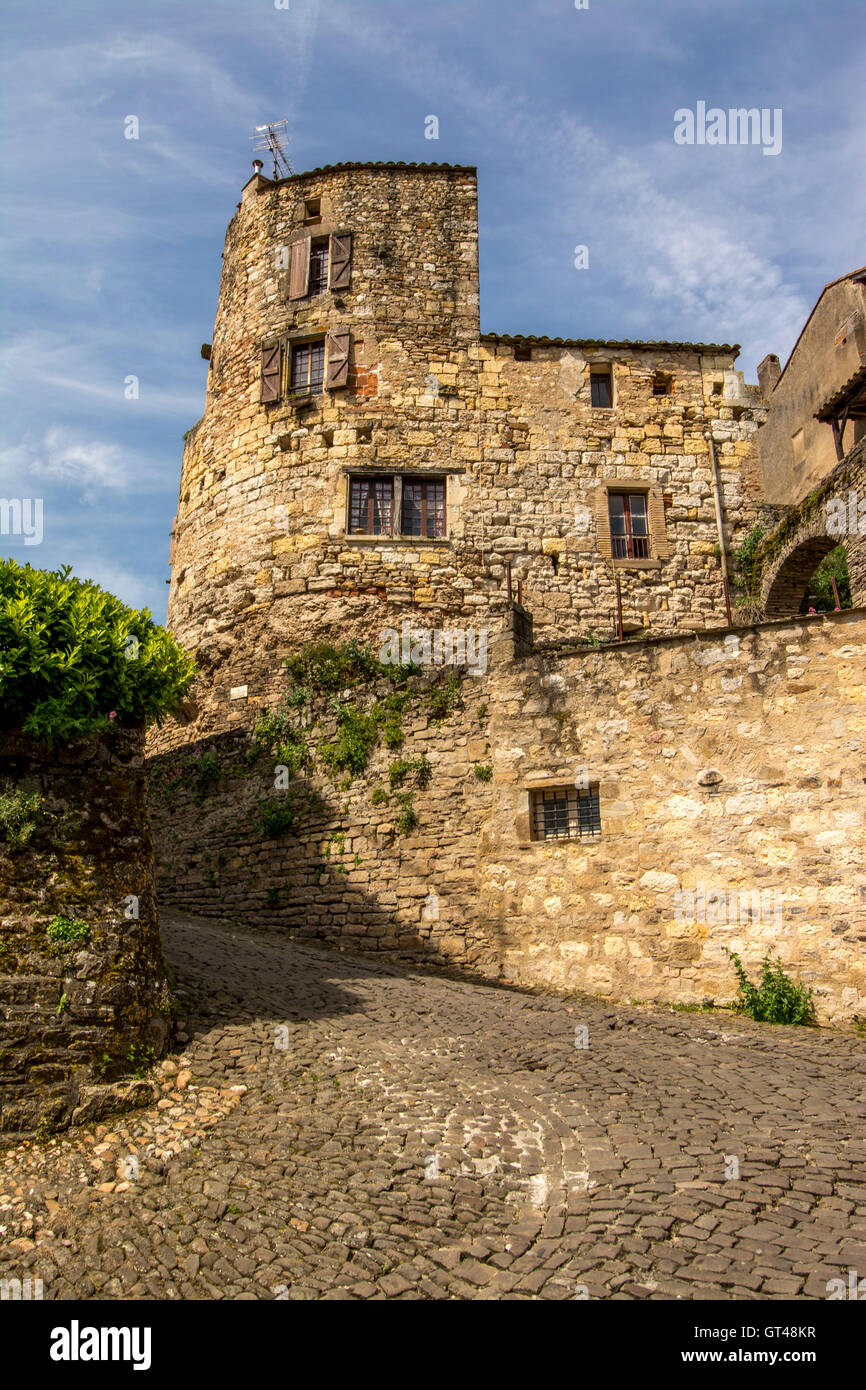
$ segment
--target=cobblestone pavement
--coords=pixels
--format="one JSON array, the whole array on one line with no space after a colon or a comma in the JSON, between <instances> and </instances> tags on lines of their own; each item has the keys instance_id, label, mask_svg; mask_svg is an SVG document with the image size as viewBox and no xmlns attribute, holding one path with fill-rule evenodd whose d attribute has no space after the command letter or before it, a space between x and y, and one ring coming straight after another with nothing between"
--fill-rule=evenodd
<instances>
[{"instance_id":1,"label":"cobblestone pavement","mask_svg":"<svg viewBox=\"0 0 866 1390\"><path fill-rule=\"evenodd\" d=\"M852 1034L754 1025L723 1013L686 1014L533 996L345 956L166 912L162 929L192 1040L155 1072L162 1098L108 1122L5 1153L0 1164L1 1275L42 1278L45 1299L500 1298L827 1298L827 1281L866 1268L866 1043Z\"/></svg>"}]
</instances>

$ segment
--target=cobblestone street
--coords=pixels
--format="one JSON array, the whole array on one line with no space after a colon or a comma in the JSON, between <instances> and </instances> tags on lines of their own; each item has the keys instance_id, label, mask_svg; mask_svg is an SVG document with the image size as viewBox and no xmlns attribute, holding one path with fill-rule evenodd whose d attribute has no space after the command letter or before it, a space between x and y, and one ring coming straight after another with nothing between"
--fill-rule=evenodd
<instances>
[{"instance_id":1,"label":"cobblestone street","mask_svg":"<svg viewBox=\"0 0 866 1390\"><path fill-rule=\"evenodd\" d=\"M156 1072L163 1098L113 1120L2 1155L0 1182L1 1275L42 1278L45 1299L499 1298L825 1299L828 1280L866 1269L866 1041L848 1033L755 1025L724 1012L691 1014L526 995L361 960L164 911L161 930L192 1040ZM588 1047L576 1046L576 1030L586 1027Z\"/></svg>"}]
</instances>

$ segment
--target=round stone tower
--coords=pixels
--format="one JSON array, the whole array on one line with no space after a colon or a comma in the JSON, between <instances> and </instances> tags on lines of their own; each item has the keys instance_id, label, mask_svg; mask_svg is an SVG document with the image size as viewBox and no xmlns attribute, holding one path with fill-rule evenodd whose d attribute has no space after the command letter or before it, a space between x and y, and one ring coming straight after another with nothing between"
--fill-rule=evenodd
<instances>
[{"instance_id":1,"label":"round stone tower","mask_svg":"<svg viewBox=\"0 0 866 1390\"><path fill-rule=\"evenodd\" d=\"M173 543L168 625L181 643L197 652L209 693L224 701L228 688L247 686L251 697L275 673L281 655L305 641L354 637L370 640L414 609L428 627L477 618L480 606L501 604L499 584L492 586L464 529L464 479L477 452L471 421L478 391L479 319L477 195L475 169L442 165L340 164L274 182L257 173L249 180L228 230L203 417L187 435Z\"/></svg>"}]
</instances>

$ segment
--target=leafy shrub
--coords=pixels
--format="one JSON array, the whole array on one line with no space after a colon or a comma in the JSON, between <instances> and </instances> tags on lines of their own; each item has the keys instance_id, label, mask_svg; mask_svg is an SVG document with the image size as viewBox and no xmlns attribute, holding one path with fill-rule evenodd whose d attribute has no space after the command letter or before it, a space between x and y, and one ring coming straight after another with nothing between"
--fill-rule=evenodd
<instances>
[{"instance_id":1,"label":"leafy shrub","mask_svg":"<svg viewBox=\"0 0 866 1390\"><path fill-rule=\"evenodd\" d=\"M337 645L325 642L305 645L299 652L284 660L284 669L296 688L308 688L317 692L334 693L377 679L386 678L395 683L402 683L415 668L381 664L369 645L360 647L353 639Z\"/></svg>"},{"instance_id":2,"label":"leafy shrub","mask_svg":"<svg viewBox=\"0 0 866 1390\"><path fill-rule=\"evenodd\" d=\"M32 835L38 824L51 818L44 808L44 798L37 794L28 795L19 789L15 789L10 783L0 793L0 839L4 840L14 849L24 848Z\"/></svg>"},{"instance_id":3,"label":"leafy shrub","mask_svg":"<svg viewBox=\"0 0 866 1390\"><path fill-rule=\"evenodd\" d=\"M402 808L395 821L395 828L398 834L402 836L410 834L419 824L419 820L413 806L411 793L404 793L398 798Z\"/></svg>"},{"instance_id":4,"label":"leafy shrub","mask_svg":"<svg viewBox=\"0 0 866 1390\"><path fill-rule=\"evenodd\" d=\"M813 575L808 586L808 595L816 600L813 606L820 612L835 610L836 602L831 580L835 578L839 595L839 603L842 608L849 608L851 604L850 579L847 560L847 554L844 546L840 545L829 552Z\"/></svg>"},{"instance_id":5,"label":"leafy shrub","mask_svg":"<svg viewBox=\"0 0 866 1390\"><path fill-rule=\"evenodd\" d=\"M429 705L431 717L434 722L440 722L446 718L455 705L459 689L459 680L456 673L452 673L444 686L438 686L431 690L429 696Z\"/></svg>"},{"instance_id":6,"label":"leafy shrub","mask_svg":"<svg viewBox=\"0 0 866 1390\"><path fill-rule=\"evenodd\" d=\"M424 788L428 786L432 775L432 768L425 755L411 759L399 759L393 763L389 769L389 782L392 790L396 787L402 785L409 774L414 772L418 786Z\"/></svg>"},{"instance_id":7,"label":"leafy shrub","mask_svg":"<svg viewBox=\"0 0 866 1390\"><path fill-rule=\"evenodd\" d=\"M487 765L475 764L474 771L476 778L483 782L488 783L492 780L493 772L493 765Z\"/></svg>"},{"instance_id":8,"label":"leafy shrub","mask_svg":"<svg viewBox=\"0 0 866 1390\"><path fill-rule=\"evenodd\" d=\"M267 748L274 756L278 765L284 765L293 778L309 760L309 749L302 731L293 724L287 710L278 710L264 715L257 724L254 731L254 742L258 748Z\"/></svg>"},{"instance_id":9,"label":"leafy shrub","mask_svg":"<svg viewBox=\"0 0 866 1390\"><path fill-rule=\"evenodd\" d=\"M336 741L323 746L321 752L322 760L336 771L347 771L356 777L364 771L378 739L379 727L375 715L365 712L356 705L350 704L340 708L339 715L340 722Z\"/></svg>"},{"instance_id":10,"label":"leafy shrub","mask_svg":"<svg viewBox=\"0 0 866 1390\"><path fill-rule=\"evenodd\" d=\"M287 794L283 796L260 800L253 808L251 813L253 821L267 838L277 838L294 829L298 822L298 808L294 798Z\"/></svg>"},{"instance_id":11,"label":"leafy shrub","mask_svg":"<svg viewBox=\"0 0 866 1390\"><path fill-rule=\"evenodd\" d=\"M69 566L46 572L5 559L0 564L0 728L21 729L46 745L103 731L117 725L129 726L156 721L177 708L194 678L194 662L164 629L154 623L148 610L133 610L92 582L71 578Z\"/></svg>"},{"instance_id":12,"label":"leafy shrub","mask_svg":"<svg viewBox=\"0 0 866 1390\"><path fill-rule=\"evenodd\" d=\"M371 800L373 806L386 805L389 803L389 797L384 788L377 787L373 790Z\"/></svg>"},{"instance_id":13,"label":"leafy shrub","mask_svg":"<svg viewBox=\"0 0 866 1390\"><path fill-rule=\"evenodd\" d=\"M785 974L780 957L773 958L768 954L763 958L760 983L756 986L747 977L738 954L727 951L739 980L738 991L734 1005L735 1010L761 1022L809 1025L816 1023L812 989L795 983Z\"/></svg>"},{"instance_id":14,"label":"leafy shrub","mask_svg":"<svg viewBox=\"0 0 866 1390\"><path fill-rule=\"evenodd\" d=\"M71 918L57 914L49 923L46 929L46 934L53 945L63 948L84 944L89 940L91 932L91 925L82 919Z\"/></svg>"}]
</instances>

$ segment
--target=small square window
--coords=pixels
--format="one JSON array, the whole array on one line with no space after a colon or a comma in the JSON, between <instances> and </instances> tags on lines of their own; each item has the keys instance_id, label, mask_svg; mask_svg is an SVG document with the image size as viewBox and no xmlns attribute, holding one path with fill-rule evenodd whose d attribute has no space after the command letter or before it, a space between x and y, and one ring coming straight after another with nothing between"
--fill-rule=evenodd
<instances>
[{"instance_id":1,"label":"small square window","mask_svg":"<svg viewBox=\"0 0 866 1390\"><path fill-rule=\"evenodd\" d=\"M515 361L527 362L532 360L532 351L531 347L524 345L515 345L513 355Z\"/></svg>"},{"instance_id":2,"label":"small square window","mask_svg":"<svg viewBox=\"0 0 866 1390\"><path fill-rule=\"evenodd\" d=\"M321 222L321 197L314 197L305 200L304 205L304 221L307 223Z\"/></svg>"},{"instance_id":3,"label":"small square window","mask_svg":"<svg viewBox=\"0 0 866 1390\"><path fill-rule=\"evenodd\" d=\"M530 815L532 839L537 840L587 839L599 837L601 830L599 789L597 784L585 789L568 786L553 788L543 788L530 791Z\"/></svg>"},{"instance_id":4,"label":"small square window","mask_svg":"<svg viewBox=\"0 0 866 1390\"><path fill-rule=\"evenodd\" d=\"M673 380L670 375L663 373L656 373L653 379L652 392L654 396L664 396L672 394Z\"/></svg>"},{"instance_id":5,"label":"small square window","mask_svg":"<svg viewBox=\"0 0 866 1390\"><path fill-rule=\"evenodd\" d=\"M609 369L602 371L592 371L590 375L591 401L592 406L596 408L611 409L613 402L613 384L611 371Z\"/></svg>"},{"instance_id":6,"label":"small square window","mask_svg":"<svg viewBox=\"0 0 866 1390\"><path fill-rule=\"evenodd\" d=\"M291 354L291 392L293 396L317 395L322 393L323 389L325 364L325 343L323 338L315 341L294 345Z\"/></svg>"}]
</instances>

